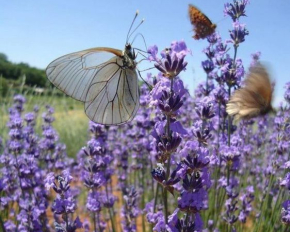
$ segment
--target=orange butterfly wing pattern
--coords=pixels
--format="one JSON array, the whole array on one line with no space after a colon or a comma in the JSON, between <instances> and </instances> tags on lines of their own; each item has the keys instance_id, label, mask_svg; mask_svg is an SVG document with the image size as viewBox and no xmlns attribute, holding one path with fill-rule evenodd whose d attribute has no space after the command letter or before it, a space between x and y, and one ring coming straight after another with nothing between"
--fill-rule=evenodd
<instances>
[{"instance_id":1,"label":"orange butterfly wing pattern","mask_svg":"<svg viewBox=\"0 0 290 232\"><path fill-rule=\"evenodd\" d=\"M190 4L189 7L189 15L191 23L194 27L193 31L194 29L195 35L192 37L197 40L202 39L204 39L215 32L216 24L213 24L210 19L197 8L194 6Z\"/></svg>"}]
</instances>

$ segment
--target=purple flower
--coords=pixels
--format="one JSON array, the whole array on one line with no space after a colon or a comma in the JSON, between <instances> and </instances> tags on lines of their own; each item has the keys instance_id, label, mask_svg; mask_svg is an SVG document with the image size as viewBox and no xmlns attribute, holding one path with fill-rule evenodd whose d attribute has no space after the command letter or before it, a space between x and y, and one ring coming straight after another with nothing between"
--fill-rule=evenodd
<instances>
[{"instance_id":1,"label":"purple flower","mask_svg":"<svg viewBox=\"0 0 290 232\"><path fill-rule=\"evenodd\" d=\"M164 216L162 215L161 215L156 219L158 220L154 228L153 229L154 231L161 232L166 232L166 224L164 220Z\"/></svg>"},{"instance_id":2,"label":"purple flower","mask_svg":"<svg viewBox=\"0 0 290 232\"><path fill-rule=\"evenodd\" d=\"M250 34L249 33L247 29L246 29L244 24L240 24L237 20L237 22L234 22L233 25L234 29L230 31L230 35L232 40L230 41L233 43L234 47L238 47L240 43L241 43L245 41L245 36Z\"/></svg>"},{"instance_id":3,"label":"purple flower","mask_svg":"<svg viewBox=\"0 0 290 232\"><path fill-rule=\"evenodd\" d=\"M157 105L161 99L163 95L164 92L167 92L167 94L170 94L171 82L166 78L162 78L154 87L151 92L151 103L149 104L156 105ZM188 94L188 90L184 87L183 83L180 79L176 78L173 84L173 90L174 94L176 97L174 98L177 98L177 94L181 100L183 96Z\"/></svg>"},{"instance_id":4,"label":"purple flower","mask_svg":"<svg viewBox=\"0 0 290 232\"><path fill-rule=\"evenodd\" d=\"M6 232L15 232L16 230L16 226L11 220L7 220L4 224L4 225Z\"/></svg>"},{"instance_id":5,"label":"purple flower","mask_svg":"<svg viewBox=\"0 0 290 232\"><path fill-rule=\"evenodd\" d=\"M17 116L13 116L10 120L7 125L10 129L21 129L23 126L23 122L22 118Z\"/></svg>"},{"instance_id":6,"label":"purple flower","mask_svg":"<svg viewBox=\"0 0 290 232\"><path fill-rule=\"evenodd\" d=\"M124 188L123 195L124 202L121 213L122 219L122 227L124 232L137 232L136 219L140 213L140 211L138 207L138 203L139 193L134 189L136 188L133 187L125 189Z\"/></svg>"},{"instance_id":7,"label":"purple flower","mask_svg":"<svg viewBox=\"0 0 290 232\"><path fill-rule=\"evenodd\" d=\"M246 218L248 217L252 210L252 208L251 204L254 199L254 187L252 186L247 187L247 192L241 196L240 195L240 199L242 202L242 208L238 217L238 218L242 223L246 223Z\"/></svg>"},{"instance_id":8,"label":"purple flower","mask_svg":"<svg viewBox=\"0 0 290 232\"><path fill-rule=\"evenodd\" d=\"M96 192L91 192L93 191L89 192L87 199L87 201L86 205L87 209L91 212L100 212L101 210L101 206L102 206L99 198L100 198L99 194Z\"/></svg>"},{"instance_id":9,"label":"purple flower","mask_svg":"<svg viewBox=\"0 0 290 232\"><path fill-rule=\"evenodd\" d=\"M165 52L165 58L164 60L154 64L157 69L162 73L164 77L166 77L170 79L175 77L183 70L184 70L187 65L187 63L188 62L184 61L184 56L180 58L179 59L176 53L169 54L171 53L169 50Z\"/></svg>"},{"instance_id":10,"label":"purple flower","mask_svg":"<svg viewBox=\"0 0 290 232\"><path fill-rule=\"evenodd\" d=\"M219 41L215 47L216 53L216 57L224 55L228 50L227 43L229 42L225 42L225 43L221 41Z\"/></svg>"},{"instance_id":11,"label":"purple flower","mask_svg":"<svg viewBox=\"0 0 290 232\"><path fill-rule=\"evenodd\" d=\"M163 164L158 164L157 168L153 169L153 170L151 173L153 178L158 182L165 188L173 195L174 195L174 187L171 187L176 184L180 181L180 178L177 174L182 167L180 164L177 166L175 170L171 173L169 178L166 181L166 174L163 166L161 165Z\"/></svg>"},{"instance_id":12,"label":"purple flower","mask_svg":"<svg viewBox=\"0 0 290 232\"><path fill-rule=\"evenodd\" d=\"M183 70L184 70L187 65L187 62L183 60L187 54L192 52L188 48L187 50L186 44L182 41L173 41L170 48L168 48L161 52L162 59L157 59L156 54L158 50L159 49L155 46L150 47L149 51L150 55L149 58L150 60L154 60L156 61L155 66L162 74L163 76L168 78L171 79L175 77Z\"/></svg>"},{"instance_id":13,"label":"purple flower","mask_svg":"<svg viewBox=\"0 0 290 232\"><path fill-rule=\"evenodd\" d=\"M236 199L230 198L226 200L226 212L224 217L222 218L229 224L234 224L238 219L237 215L236 217L234 213L237 209L238 209L236 205L237 203Z\"/></svg>"},{"instance_id":14,"label":"purple flower","mask_svg":"<svg viewBox=\"0 0 290 232\"><path fill-rule=\"evenodd\" d=\"M211 47L213 46L208 46L208 47L203 50L203 51L206 55L209 60L212 60L215 56L215 49Z\"/></svg>"},{"instance_id":15,"label":"purple flower","mask_svg":"<svg viewBox=\"0 0 290 232\"><path fill-rule=\"evenodd\" d=\"M157 164L157 167L151 171L152 177L158 182L162 184L166 181L166 177L165 179L166 175L165 170L162 164Z\"/></svg>"},{"instance_id":16,"label":"purple flower","mask_svg":"<svg viewBox=\"0 0 290 232\"><path fill-rule=\"evenodd\" d=\"M14 103L13 108L17 111L14 113L18 112L17 113L19 116L24 109L24 104L26 101L25 97L19 94L20 95L15 95L13 99L14 101Z\"/></svg>"},{"instance_id":17,"label":"purple flower","mask_svg":"<svg viewBox=\"0 0 290 232\"><path fill-rule=\"evenodd\" d=\"M285 88L286 90L284 96L285 100L290 104L290 82L288 82L285 84Z\"/></svg>"},{"instance_id":18,"label":"purple flower","mask_svg":"<svg viewBox=\"0 0 290 232\"><path fill-rule=\"evenodd\" d=\"M8 147L10 151L11 152L17 154L19 154L21 151L23 147L23 144L21 142L17 141L11 141L8 143Z\"/></svg>"},{"instance_id":19,"label":"purple flower","mask_svg":"<svg viewBox=\"0 0 290 232\"><path fill-rule=\"evenodd\" d=\"M245 14L245 8L246 6L249 2L249 0L238 0L240 1L234 0L234 4L230 3L226 3L224 6L224 13L225 15L229 15L232 19L234 21L235 21L240 18L239 17L243 16L247 16Z\"/></svg>"},{"instance_id":20,"label":"purple flower","mask_svg":"<svg viewBox=\"0 0 290 232\"><path fill-rule=\"evenodd\" d=\"M222 146L221 149L220 154L221 152L222 160L224 161L230 166L232 170L237 170L239 168L240 162L240 156L241 156L240 152L238 148L233 146L229 147L225 145L226 146Z\"/></svg>"},{"instance_id":21,"label":"purple flower","mask_svg":"<svg viewBox=\"0 0 290 232\"><path fill-rule=\"evenodd\" d=\"M178 202L178 206L181 211L187 212L196 213L202 210L207 208L207 205L205 204L207 197L207 192L203 189L198 190L200 191L194 192L190 191L186 191L182 192L181 197L179 197Z\"/></svg>"},{"instance_id":22,"label":"purple flower","mask_svg":"<svg viewBox=\"0 0 290 232\"><path fill-rule=\"evenodd\" d=\"M255 66L258 61L260 60L261 52L259 51L257 52L256 52L252 54L251 55L252 59L251 66Z\"/></svg>"},{"instance_id":23,"label":"purple flower","mask_svg":"<svg viewBox=\"0 0 290 232\"><path fill-rule=\"evenodd\" d=\"M187 54L191 54L191 50L187 48L187 47L184 41L182 40L180 41L174 41L171 43L171 47L172 53L176 53L177 55L177 57L181 58L186 56Z\"/></svg>"},{"instance_id":24,"label":"purple flower","mask_svg":"<svg viewBox=\"0 0 290 232\"><path fill-rule=\"evenodd\" d=\"M160 123L156 123L154 130L152 133L152 135L155 139L156 149L158 152L156 159L160 162L163 162L167 160L168 158L168 154L169 154L175 151L180 144L182 140L181 136L178 133L174 132L172 134L171 138L168 138L166 133L164 129L164 123L160 122L162 123L158 122Z\"/></svg>"},{"instance_id":25,"label":"purple flower","mask_svg":"<svg viewBox=\"0 0 290 232\"><path fill-rule=\"evenodd\" d=\"M24 104L26 101L25 97L19 94L20 95L15 95L13 99L15 103L19 103Z\"/></svg>"},{"instance_id":26,"label":"purple flower","mask_svg":"<svg viewBox=\"0 0 290 232\"><path fill-rule=\"evenodd\" d=\"M35 118L35 114L32 112L25 114L24 119L28 124L32 124L30 123L34 122Z\"/></svg>"},{"instance_id":27,"label":"purple flower","mask_svg":"<svg viewBox=\"0 0 290 232\"><path fill-rule=\"evenodd\" d=\"M215 98L215 102L221 104L221 105L225 105L225 104L228 100L228 96L227 92L223 86L219 87L218 87L213 90L213 92L212 92Z\"/></svg>"},{"instance_id":28,"label":"purple flower","mask_svg":"<svg viewBox=\"0 0 290 232\"><path fill-rule=\"evenodd\" d=\"M205 72L208 74L213 71L214 67L214 63L210 60L206 60L202 62L202 66Z\"/></svg>"},{"instance_id":29,"label":"purple flower","mask_svg":"<svg viewBox=\"0 0 290 232\"><path fill-rule=\"evenodd\" d=\"M289 225L290 223L290 200L287 200L282 203L281 217L281 221L286 224Z\"/></svg>"},{"instance_id":30,"label":"purple flower","mask_svg":"<svg viewBox=\"0 0 290 232\"><path fill-rule=\"evenodd\" d=\"M212 45L213 45L219 41L221 39L219 34L215 32L215 33L210 34L212 35L207 36L207 41Z\"/></svg>"},{"instance_id":31,"label":"purple flower","mask_svg":"<svg viewBox=\"0 0 290 232\"><path fill-rule=\"evenodd\" d=\"M288 190L290 190L290 173L288 172L284 178L284 180L283 178L280 182L280 186L284 187Z\"/></svg>"},{"instance_id":32,"label":"purple flower","mask_svg":"<svg viewBox=\"0 0 290 232\"><path fill-rule=\"evenodd\" d=\"M163 111L163 113L167 115L174 114L182 105L183 104L181 100L179 95L176 95L178 96L169 93L165 91L164 90L160 99L159 98L159 103L158 105L161 111Z\"/></svg>"},{"instance_id":33,"label":"purple flower","mask_svg":"<svg viewBox=\"0 0 290 232\"><path fill-rule=\"evenodd\" d=\"M159 59L157 57L158 51L158 47L155 45L151 46L150 46L147 51L149 54L148 60L149 59L151 61L155 61L159 62Z\"/></svg>"},{"instance_id":34,"label":"purple flower","mask_svg":"<svg viewBox=\"0 0 290 232\"><path fill-rule=\"evenodd\" d=\"M55 229L56 232L74 232L78 229L82 228L83 226L82 222L80 220L78 216L74 221L70 221L67 223L61 222L63 223L59 223L55 221L54 223Z\"/></svg>"},{"instance_id":35,"label":"purple flower","mask_svg":"<svg viewBox=\"0 0 290 232\"><path fill-rule=\"evenodd\" d=\"M228 65L227 64L227 69L224 73L223 71L223 79L226 84L230 87L240 86L241 78L243 77L244 73L244 68L242 64L241 60L237 60L234 65L234 60L228 57L227 61Z\"/></svg>"}]
</instances>

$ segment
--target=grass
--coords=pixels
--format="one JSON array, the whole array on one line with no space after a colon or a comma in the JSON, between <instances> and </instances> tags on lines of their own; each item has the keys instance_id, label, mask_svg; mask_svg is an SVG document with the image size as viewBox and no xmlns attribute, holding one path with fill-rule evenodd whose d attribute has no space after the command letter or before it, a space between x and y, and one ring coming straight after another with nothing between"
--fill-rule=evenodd
<instances>
[{"instance_id":1,"label":"grass","mask_svg":"<svg viewBox=\"0 0 290 232\"><path fill-rule=\"evenodd\" d=\"M9 115L8 112L13 103L13 96L16 94L22 94L26 98L25 109L24 114L32 111L35 105L39 105L39 113L37 121L37 133L41 135L42 114L45 110L45 106L49 105L55 108L55 112L54 116L56 119L53 125L59 134L60 142L66 144L68 156L75 157L78 151L85 145L88 138L88 124L89 120L85 115L82 103L64 95L60 94L58 90L53 90L51 94L33 94L33 89L24 92L18 89L18 91L11 88L6 95L0 99L0 137L5 141L7 140L8 132L7 124Z\"/></svg>"}]
</instances>

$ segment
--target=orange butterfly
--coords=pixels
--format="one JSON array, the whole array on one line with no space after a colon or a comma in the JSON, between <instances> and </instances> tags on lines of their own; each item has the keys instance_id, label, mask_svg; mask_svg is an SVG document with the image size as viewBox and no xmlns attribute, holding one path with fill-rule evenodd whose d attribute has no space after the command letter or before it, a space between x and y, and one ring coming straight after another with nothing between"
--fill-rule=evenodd
<instances>
[{"instance_id":1,"label":"orange butterfly","mask_svg":"<svg viewBox=\"0 0 290 232\"><path fill-rule=\"evenodd\" d=\"M216 24L213 24L209 18L205 15L198 9L194 6L190 4L189 7L189 15L191 23L194 27L195 36L194 34L193 38L197 40L200 39L204 39L215 32Z\"/></svg>"}]
</instances>

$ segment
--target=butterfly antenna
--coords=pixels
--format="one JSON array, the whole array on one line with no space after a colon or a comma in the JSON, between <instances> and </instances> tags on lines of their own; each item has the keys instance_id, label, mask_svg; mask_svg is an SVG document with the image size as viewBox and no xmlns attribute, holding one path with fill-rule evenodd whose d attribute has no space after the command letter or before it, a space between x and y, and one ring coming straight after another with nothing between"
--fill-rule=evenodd
<instances>
[{"instance_id":1,"label":"butterfly antenna","mask_svg":"<svg viewBox=\"0 0 290 232\"><path fill-rule=\"evenodd\" d=\"M131 24L127 35L126 43L127 45L130 35L129 37L130 33L130 32L135 21L139 13L139 11L137 10L133 20Z\"/></svg>"},{"instance_id":2,"label":"butterfly antenna","mask_svg":"<svg viewBox=\"0 0 290 232\"><path fill-rule=\"evenodd\" d=\"M215 23L216 25L226 20L227 18L228 17L224 17L222 18L221 18Z\"/></svg>"},{"instance_id":3,"label":"butterfly antenna","mask_svg":"<svg viewBox=\"0 0 290 232\"><path fill-rule=\"evenodd\" d=\"M131 36L139 27L145 20L146 19L142 19L142 20L130 34L128 38L128 40ZM128 42L128 41L127 40L127 42Z\"/></svg>"},{"instance_id":4,"label":"butterfly antenna","mask_svg":"<svg viewBox=\"0 0 290 232\"><path fill-rule=\"evenodd\" d=\"M133 40L131 44L135 43L134 42L137 37L137 36L141 36L143 40L146 50L147 51L148 51L146 41L143 35L144 34L139 33L137 34L136 35Z\"/></svg>"}]
</instances>

